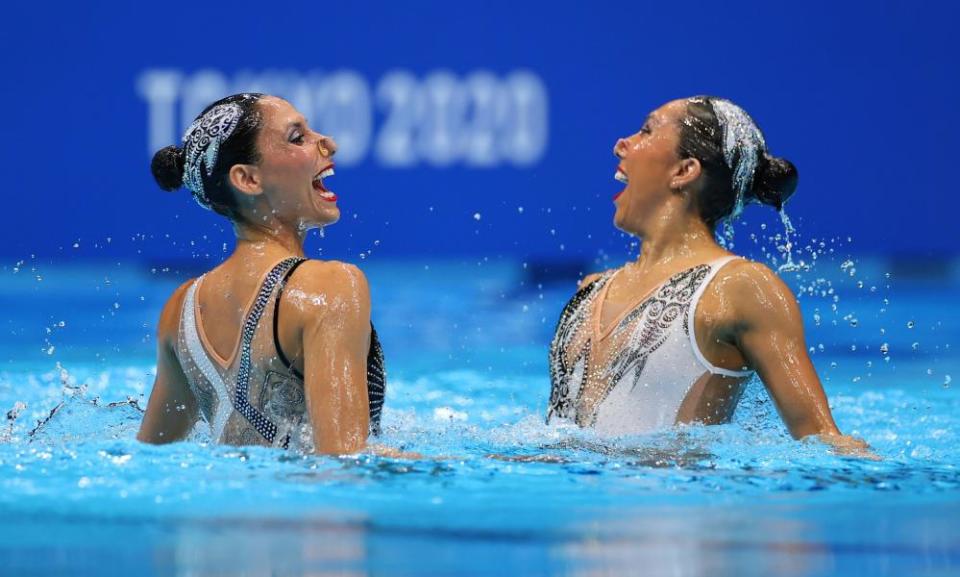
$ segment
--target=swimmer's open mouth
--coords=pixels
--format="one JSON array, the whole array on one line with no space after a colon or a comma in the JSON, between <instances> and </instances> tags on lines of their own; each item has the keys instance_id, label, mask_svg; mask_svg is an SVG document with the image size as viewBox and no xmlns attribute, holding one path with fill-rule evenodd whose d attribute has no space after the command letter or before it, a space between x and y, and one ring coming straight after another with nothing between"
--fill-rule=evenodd
<instances>
[{"instance_id":1,"label":"swimmer's open mouth","mask_svg":"<svg viewBox=\"0 0 960 577\"><path fill-rule=\"evenodd\" d=\"M614 176L615 179L623 183L628 183L628 178L626 174L621 167L618 166Z\"/></svg>"},{"instance_id":2,"label":"swimmer's open mouth","mask_svg":"<svg viewBox=\"0 0 960 577\"><path fill-rule=\"evenodd\" d=\"M626 184L628 183L628 178L622 167L618 166L614 176L616 180ZM624 191L622 190L614 195L613 200L615 201L622 195Z\"/></svg>"},{"instance_id":3,"label":"swimmer's open mouth","mask_svg":"<svg viewBox=\"0 0 960 577\"><path fill-rule=\"evenodd\" d=\"M313 178L312 183L313 188L321 199L330 202L334 202L337 200L337 196L326 188L324 182L324 178L334 175L334 165L332 164L321 171Z\"/></svg>"}]
</instances>

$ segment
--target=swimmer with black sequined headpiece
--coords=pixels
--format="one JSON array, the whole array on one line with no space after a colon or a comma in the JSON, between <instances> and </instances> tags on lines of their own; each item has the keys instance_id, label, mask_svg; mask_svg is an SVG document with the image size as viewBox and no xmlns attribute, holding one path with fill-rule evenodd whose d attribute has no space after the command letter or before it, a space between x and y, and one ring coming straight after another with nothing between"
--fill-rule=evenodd
<instances>
[{"instance_id":1,"label":"swimmer with black sequined headpiece","mask_svg":"<svg viewBox=\"0 0 960 577\"><path fill-rule=\"evenodd\" d=\"M715 228L735 218L747 203L760 202L780 210L796 188L798 173L789 161L770 155L761 131L747 113L730 101L709 96L672 101L651 113L637 133L617 141L613 151L619 162L615 175L626 187L614 197L616 227L642 240L639 258L621 268L587 276L561 315L550 349L551 392L547 421L570 421L608 435L647 433L682 423L714 424L730 421L747 380L757 373L794 438L815 437L845 453L871 456L864 441L841 434L834 421L823 388L806 351L801 315L794 294L769 268L727 252L716 240Z\"/></svg>"},{"instance_id":2,"label":"swimmer with black sequined headpiece","mask_svg":"<svg viewBox=\"0 0 960 577\"><path fill-rule=\"evenodd\" d=\"M159 322L157 375L137 439L151 443L166 443L185 438L200 418L208 424L214 442L235 445L262 445L331 454L353 453L365 448L370 432L377 432L385 389L383 354L370 321L371 309L368 283L359 268L349 264L305 259L303 245L307 231L336 222L340 216L336 195L327 189L325 179L334 174L335 140L311 129L306 120L288 101L272 96L248 93L229 96L207 107L185 133L181 147L169 146L157 152L150 168L164 191L186 187L201 206L229 218L238 239L232 255L209 272L180 286L166 303Z\"/></svg>"}]
</instances>

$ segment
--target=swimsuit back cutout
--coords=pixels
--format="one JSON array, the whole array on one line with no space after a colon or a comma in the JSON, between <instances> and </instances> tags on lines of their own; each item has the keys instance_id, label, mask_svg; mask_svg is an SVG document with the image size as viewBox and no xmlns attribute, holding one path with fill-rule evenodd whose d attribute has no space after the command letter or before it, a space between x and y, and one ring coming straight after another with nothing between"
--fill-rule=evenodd
<instances>
[{"instance_id":1,"label":"swimsuit back cutout","mask_svg":"<svg viewBox=\"0 0 960 577\"><path fill-rule=\"evenodd\" d=\"M183 305L177 342L177 355L192 391L197 399L201 415L209 425L214 442L235 445L259 445L299 449L307 452L313 449L313 438L306 407L303 376L284 355L277 340L279 301L286 280L305 259L290 256L271 268L245 312L237 349L230 359L222 359L211 347L203 332L197 293L203 277L198 279L188 288ZM371 431L378 432L385 387L382 350L373 331L368 359L368 392L370 397Z\"/></svg>"},{"instance_id":2,"label":"swimsuit back cutout","mask_svg":"<svg viewBox=\"0 0 960 577\"><path fill-rule=\"evenodd\" d=\"M745 380L753 371L733 371L714 366L705 359L696 342L694 315L700 299L711 280L723 266L738 257L728 256L677 273L656 287L633 307L625 311L609 326L601 330L600 323L601 304L615 272L608 272L577 292L562 312L550 350L551 395L546 420L566 419L606 434L632 434L649 432L675 425L684 401L696 382L711 374Z\"/></svg>"}]
</instances>

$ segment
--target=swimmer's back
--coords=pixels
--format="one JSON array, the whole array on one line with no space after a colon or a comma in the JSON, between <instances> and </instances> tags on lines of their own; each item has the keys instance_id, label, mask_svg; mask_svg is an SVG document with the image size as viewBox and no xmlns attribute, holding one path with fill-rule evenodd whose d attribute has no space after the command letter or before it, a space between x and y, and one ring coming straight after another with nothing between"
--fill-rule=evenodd
<instances>
[{"instance_id":1,"label":"swimmer's back","mask_svg":"<svg viewBox=\"0 0 960 577\"><path fill-rule=\"evenodd\" d=\"M287 257L276 263L262 259L243 259L235 255L199 279L192 279L174 291L164 308L158 332L161 350L158 377L163 365L164 385L153 394L163 396L165 389L182 399L185 386L194 386L189 411L197 414L197 397L208 402L214 387L209 387L205 394L190 381L210 381L199 377L207 357L221 368L214 371L227 379L226 390L235 391L234 386L250 374L264 373L263 391L267 391L271 373L297 382L306 423L311 424L317 452L348 453L363 448L372 416L378 419L383 395L382 351L371 342L369 287L358 267L338 262L310 261ZM185 435L185 427L177 423L171 435L151 433L171 427L146 419L140 438L161 443ZM195 326L201 344L189 352L184 322ZM233 417L227 416L228 426L219 430L230 444L250 444L254 439L231 439ZM372 362L373 389L367 393L368 357ZM262 415L254 411L246 418L256 429ZM203 415L213 427L217 411L207 411ZM260 404L271 404L269 392L260 394ZM279 437L265 440L272 446L283 440ZM232 392L226 395L237 405ZM252 339L259 345L248 346Z\"/></svg>"}]
</instances>

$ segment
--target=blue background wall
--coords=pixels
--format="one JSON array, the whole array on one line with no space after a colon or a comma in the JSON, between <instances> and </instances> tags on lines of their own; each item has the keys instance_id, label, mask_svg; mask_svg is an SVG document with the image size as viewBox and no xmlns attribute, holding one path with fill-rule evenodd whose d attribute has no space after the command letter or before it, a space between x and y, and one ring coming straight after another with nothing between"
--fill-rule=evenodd
<instances>
[{"instance_id":1,"label":"blue background wall","mask_svg":"<svg viewBox=\"0 0 960 577\"><path fill-rule=\"evenodd\" d=\"M17 3L0 24L4 120L0 124L6 206L0 250L7 262L30 258L216 259L232 236L222 219L195 206L187 193L167 194L156 188L148 171L153 145L172 143L199 106L227 92L250 88L279 92L302 106L315 127L341 140L341 163L331 185L339 194L344 218L309 246L314 253L354 260L362 253L385 257L460 255L582 259L625 248L628 241L611 227L615 138L635 131L649 111L671 98L702 93L723 95L743 105L763 127L773 152L795 161L802 183L788 210L805 237L851 237L850 250L864 254L939 257L955 255L957 95L956 3L785 3L655 2L318 2L208 4L169 1L153 3L90 3L84 6Z\"/></svg>"}]
</instances>

